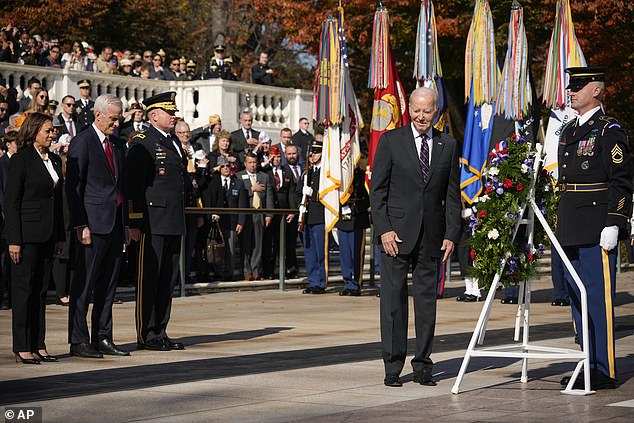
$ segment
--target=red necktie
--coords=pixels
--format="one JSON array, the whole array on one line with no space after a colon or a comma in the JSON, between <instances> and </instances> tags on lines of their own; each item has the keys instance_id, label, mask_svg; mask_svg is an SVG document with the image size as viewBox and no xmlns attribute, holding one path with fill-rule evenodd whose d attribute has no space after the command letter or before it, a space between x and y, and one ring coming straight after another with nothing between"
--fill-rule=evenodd
<instances>
[{"instance_id":1,"label":"red necktie","mask_svg":"<svg viewBox=\"0 0 634 423\"><path fill-rule=\"evenodd\" d=\"M280 178L278 173L278 169L274 169L274 174L276 190L279 191L280 187Z\"/></svg>"},{"instance_id":2,"label":"red necktie","mask_svg":"<svg viewBox=\"0 0 634 423\"><path fill-rule=\"evenodd\" d=\"M108 138L106 137L104 143L105 141L105 146L104 150L107 157L110 169L113 176L114 178L115 174L115 171L113 155L112 147ZM118 191L117 192L117 206L119 206L122 202L121 196L120 195Z\"/></svg>"}]
</instances>

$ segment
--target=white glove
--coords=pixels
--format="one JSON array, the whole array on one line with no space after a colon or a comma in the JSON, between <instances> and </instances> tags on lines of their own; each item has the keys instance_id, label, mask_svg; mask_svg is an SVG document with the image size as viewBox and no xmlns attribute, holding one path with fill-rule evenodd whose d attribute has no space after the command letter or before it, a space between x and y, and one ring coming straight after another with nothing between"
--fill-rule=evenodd
<instances>
[{"instance_id":1,"label":"white glove","mask_svg":"<svg viewBox=\"0 0 634 423\"><path fill-rule=\"evenodd\" d=\"M466 219L470 217L473 213L474 212L470 209L472 208L465 208L467 209L462 209L461 213L461 217L464 219Z\"/></svg>"},{"instance_id":2,"label":"white glove","mask_svg":"<svg viewBox=\"0 0 634 423\"><path fill-rule=\"evenodd\" d=\"M618 226L614 226L606 227L602 230L600 240L600 245L604 250L609 251L613 249L617 246L618 242L618 232L619 234Z\"/></svg>"},{"instance_id":3,"label":"white glove","mask_svg":"<svg viewBox=\"0 0 634 423\"><path fill-rule=\"evenodd\" d=\"M313 192L313 190L312 188L308 186L304 186L302 189L302 194L308 196L308 197L312 196Z\"/></svg>"},{"instance_id":4,"label":"white glove","mask_svg":"<svg viewBox=\"0 0 634 423\"><path fill-rule=\"evenodd\" d=\"M220 216L216 214L212 214L212 221L216 222L220 220Z\"/></svg>"},{"instance_id":5,"label":"white glove","mask_svg":"<svg viewBox=\"0 0 634 423\"><path fill-rule=\"evenodd\" d=\"M300 205L299 209L299 213L302 214L306 213L307 211L306 207L304 205Z\"/></svg>"}]
</instances>

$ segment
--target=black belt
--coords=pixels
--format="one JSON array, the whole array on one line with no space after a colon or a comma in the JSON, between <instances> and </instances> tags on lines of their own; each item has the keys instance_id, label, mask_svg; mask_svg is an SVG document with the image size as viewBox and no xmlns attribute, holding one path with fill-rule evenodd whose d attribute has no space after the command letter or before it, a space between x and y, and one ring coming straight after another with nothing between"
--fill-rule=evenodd
<instances>
[{"instance_id":1,"label":"black belt","mask_svg":"<svg viewBox=\"0 0 634 423\"><path fill-rule=\"evenodd\" d=\"M602 191L607 190L609 186L605 181L604 183L591 183L583 184L563 183L558 185L559 192L591 192Z\"/></svg>"}]
</instances>

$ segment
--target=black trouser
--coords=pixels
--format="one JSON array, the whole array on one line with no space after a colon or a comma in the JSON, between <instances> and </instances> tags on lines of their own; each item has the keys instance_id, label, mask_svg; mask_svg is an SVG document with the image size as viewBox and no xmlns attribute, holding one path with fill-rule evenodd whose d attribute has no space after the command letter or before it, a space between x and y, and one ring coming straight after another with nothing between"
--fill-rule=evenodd
<instances>
[{"instance_id":1,"label":"black trouser","mask_svg":"<svg viewBox=\"0 0 634 423\"><path fill-rule=\"evenodd\" d=\"M412 366L415 372L433 364L431 356L436 317L436 290L438 267L438 258L431 257L429 249L422 241L423 237L423 229L411 254L392 257L382 252L382 263L380 296L382 353L386 375L399 375L404 366L407 352L408 314L408 295L407 276L410 264L413 264L413 293L416 337L415 350Z\"/></svg>"},{"instance_id":2,"label":"black trouser","mask_svg":"<svg viewBox=\"0 0 634 423\"><path fill-rule=\"evenodd\" d=\"M75 233L71 232L67 232L67 240L65 244L65 249L64 253L58 256L54 257L51 274L56 290L56 296L61 297L68 296L70 293L70 287L71 283L74 278L75 269L77 265L77 246L78 242Z\"/></svg>"},{"instance_id":3,"label":"black trouser","mask_svg":"<svg viewBox=\"0 0 634 423\"><path fill-rule=\"evenodd\" d=\"M54 242L50 240L44 243L22 243L22 260L17 264L11 263L12 322L13 338L13 352L34 352L40 349L46 349L45 342L45 315L47 287L44 283L44 275L50 272L54 248Z\"/></svg>"},{"instance_id":4,"label":"black trouser","mask_svg":"<svg viewBox=\"0 0 634 423\"><path fill-rule=\"evenodd\" d=\"M279 228L281 217L280 215L274 215L269 226L264 228L263 234L262 251L262 258L263 274L269 277L273 276L275 272L276 257L277 257L279 250Z\"/></svg>"},{"instance_id":5,"label":"black trouser","mask_svg":"<svg viewBox=\"0 0 634 423\"><path fill-rule=\"evenodd\" d=\"M121 213L117 212L117 221L111 233L103 235L91 233L92 244L87 246L79 244L77 266L71 287L69 317L68 342L72 344L85 343L96 343L105 339L112 341L112 306L118 282L123 252L123 227L121 221ZM91 326L90 337L86 319L91 297L93 297L93 305L91 317Z\"/></svg>"},{"instance_id":6,"label":"black trouser","mask_svg":"<svg viewBox=\"0 0 634 423\"><path fill-rule=\"evenodd\" d=\"M298 271L297 254L296 255L297 248L297 244L298 226L297 222L298 216L296 215L292 222L286 224L286 267L287 271Z\"/></svg>"},{"instance_id":7,"label":"black trouser","mask_svg":"<svg viewBox=\"0 0 634 423\"><path fill-rule=\"evenodd\" d=\"M167 337L166 328L170 318L172 299L172 292L179 280L179 266L181 236L173 235L159 235L143 234L138 247L139 255L137 285L136 320L137 334L137 342L142 343L148 342L156 338Z\"/></svg>"},{"instance_id":8,"label":"black trouser","mask_svg":"<svg viewBox=\"0 0 634 423\"><path fill-rule=\"evenodd\" d=\"M10 306L11 295L11 291L10 287L11 283L10 274L10 260L7 247L6 240L2 238L0 241L0 303L5 303Z\"/></svg>"}]
</instances>

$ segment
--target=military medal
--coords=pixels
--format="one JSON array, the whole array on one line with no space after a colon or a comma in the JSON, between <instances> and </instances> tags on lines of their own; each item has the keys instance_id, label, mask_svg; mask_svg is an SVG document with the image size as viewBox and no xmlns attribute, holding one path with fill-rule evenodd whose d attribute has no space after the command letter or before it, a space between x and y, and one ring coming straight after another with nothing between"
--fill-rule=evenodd
<instances>
[{"instance_id":1,"label":"military medal","mask_svg":"<svg viewBox=\"0 0 634 423\"><path fill-rule=\"evenodd\" d=\"M159 168L158 169L158 175L161 176L165 176L166 172L166 169L161 167Z\"/></svg>"},{"instance_id":2,"label":"military medal","mask_svg":"<svg viewBox=\"0 0 634 423\"><path fill-rule=\"evenodd\" d=\"M587 160L583 162L582 161L581 168L584 170L588 170L589 168L589 162Z\"/></svg>"}]
</instances>

